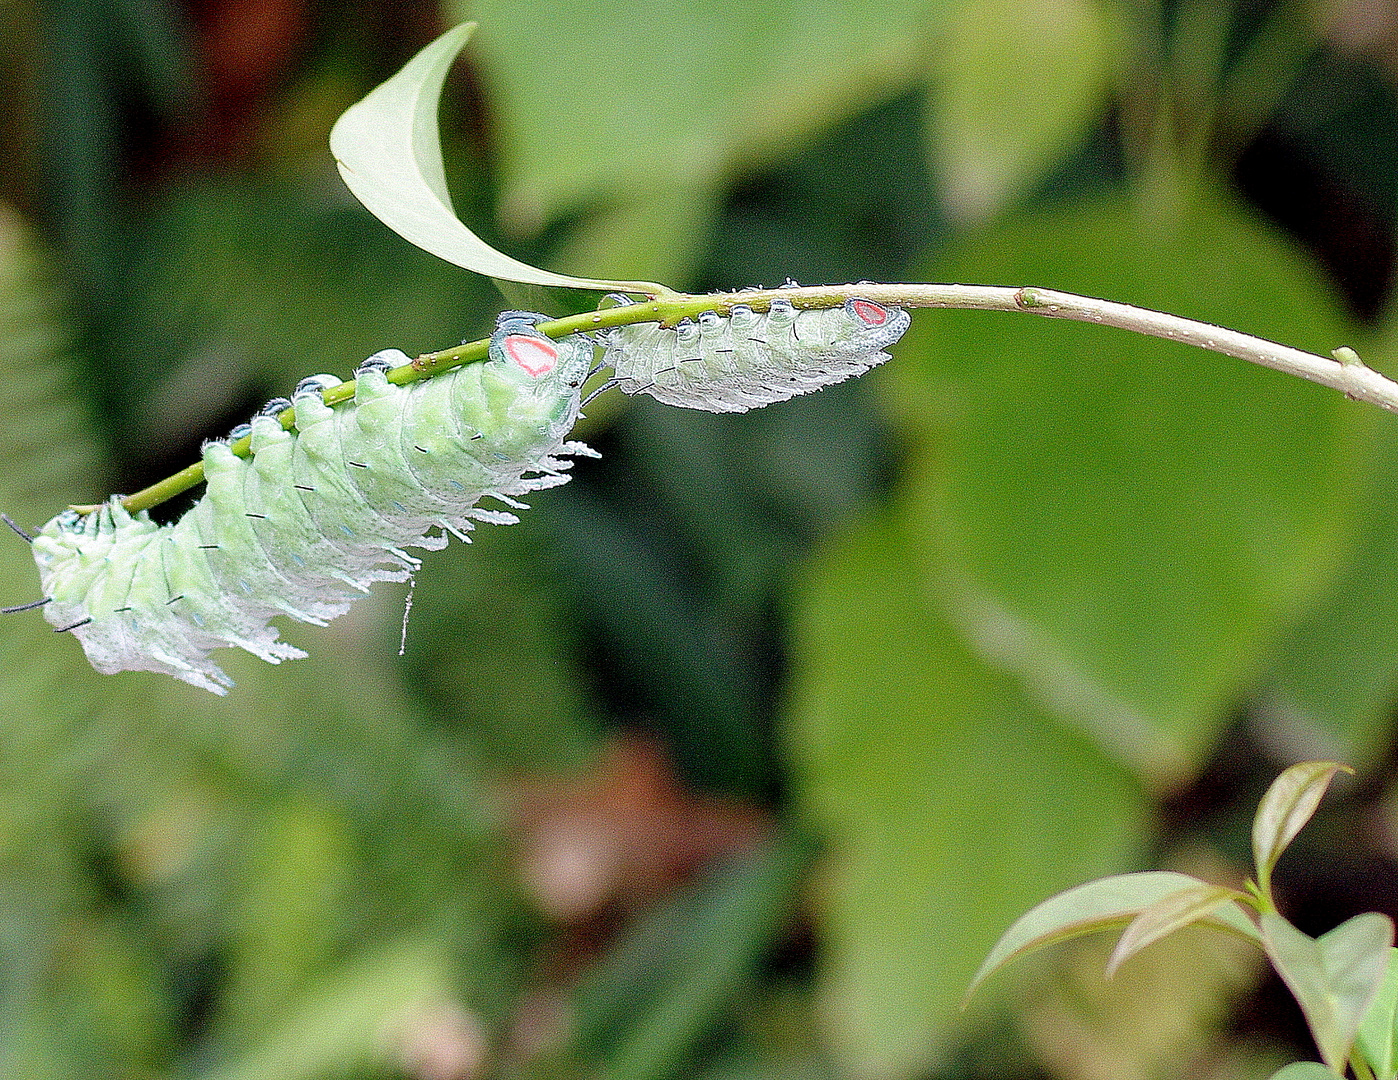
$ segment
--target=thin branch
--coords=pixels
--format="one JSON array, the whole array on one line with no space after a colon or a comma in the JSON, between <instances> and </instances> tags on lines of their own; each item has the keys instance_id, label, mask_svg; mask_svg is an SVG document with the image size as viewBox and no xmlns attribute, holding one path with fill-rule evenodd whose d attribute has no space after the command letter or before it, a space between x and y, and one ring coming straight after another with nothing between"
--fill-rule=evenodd
<instances>
[{"instance_id":1,"label":"thin branch","mask_svg":"<svg viewBox=\"0 0 1398 1080\"><path fill-rule=\"evenodd\" d=\"M1353 400L1369 402L1392 412L1398 412L1398 384L1365 365L1351 347L1337 347L1332 357L1325 357L1210 324L1119 303L1080 297L1052 290L1027 288L1016 290L1016 303L1021 309L1038 315L1098 323L1191 345L1278 370L1338 390Z\"/></svg>"},{"instance_id":2,"label":"thin branch","mask_svg":"<svg viewBox=\"0 0 1398 1080\"><path fill-rule=\"evenodd\" d=\"M913 285L862 284L848 286L786 289L723 295L718 299L760 307L752 298L788 297L796 307L825 307L853 295L896 306L1019 312L1098 324L1187 344L1272 368L1338 390L1353 400L1365 401L1398 413L1398 384L1365 365L1351 348L1338 348L1332 357L1321 356L1211 324L1135 306L1048 289L949 284Z\"/></svg>"},{"instance_id":3,"label":"thin branch","mask_svg":"<svg viewBox=\"0 0 1398 1080\"><path fill-rule=\"evenodd\" d=\"M1337 348L1333 357L1321 356L1206 323L1135 306L1042 288L944 284L893 284L863 283L838 286L796 287L703 295L677 294L541 323L537 329L553 338L639 322L658 321L667 326L710 310L726 316L738 304L763 312L779 297L799 308L826 308L841 305L852 295L892 306L1012 312L1095 323L1191 345L1271 368L1338 390L1348 397L1398 413L1398 384L1365 365L1351 348ZM465 363L485 359L488 342L483 339L422 356L386 374L390 382L401 385L439 375ZM151 508L203 481L203 464L195 464L121 501L130 513ZM353 397L354 382L346 382L324 392L325 403L334 405ZM250 456L250 440L244 436L229 447L240 456ZM294 410L285 410L278 417L286 429L294 425ZM97 507L74 507L85 512Z\"/></svg>"}]
</instances>

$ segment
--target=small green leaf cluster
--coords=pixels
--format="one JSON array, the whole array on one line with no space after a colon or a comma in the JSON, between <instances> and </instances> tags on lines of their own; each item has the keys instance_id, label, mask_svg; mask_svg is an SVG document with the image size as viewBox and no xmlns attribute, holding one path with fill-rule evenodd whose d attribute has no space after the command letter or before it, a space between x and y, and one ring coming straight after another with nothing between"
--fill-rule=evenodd
<instances>
[{"instance_id":1,"label":"small green leaf cluster","mask_svg":"<svg viewBox=\"0 0 1398 1080\"><path fill-rule=\"evenodd\" d=\"M1257 876L1240 890L1214 885L1185 874L1162 871L1133 873L1102 878L1060 893L1030 910L1009 928L986 958L968 990L968 997L989 975L1015 958L1040 947L1103 929L1125 926L1104 972L1109 979L1124 962L1149 945L1189 925L1201 924L1248 938L1260 946L1301 1007L1325 1065L1297 1062L1279 1071L1271 1080L1314 1080L1352 1068L1361 1080L1398 1079L1398 969L1390 962L1394 951L1394 923L1387 915L1371 912L1358 915L1317 938L1310 938L1277 913L1270 880L1277 861L1316 810L1333 777L1347 766L1319 761L1294 764L1275 780L1257 808L1251 836Z\"/></svg>"}]
</instances>

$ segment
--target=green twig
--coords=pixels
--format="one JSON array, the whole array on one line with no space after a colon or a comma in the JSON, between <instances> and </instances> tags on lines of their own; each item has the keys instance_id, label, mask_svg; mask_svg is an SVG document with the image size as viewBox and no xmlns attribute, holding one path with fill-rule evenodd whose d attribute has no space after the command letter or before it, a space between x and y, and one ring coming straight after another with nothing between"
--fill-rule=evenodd
<instances>
[{"instance_id":1,"label":"green twig","mask_svg":"<svg viewBox=\"0 0 1398 1080\"><path fill-rule=\"evenodd\" d=\"M855 296L894 306L1014 312L1094 323L1180 342L1279 370L1340 391L1350 397L1398 413L1398 385L1365 365L1350 348L1338 349L1332 359L1213 325L1139 307L1047 289L953 284L862 284L786 288L703 295L671 294L662 298L652 296L642 302L574 315L540 324L540 331L553 338L640 322L657 321L667 326L710 310L726 316L737 304L765 312L775 298L785 299L798 308L815 309L836 306ZM403 386L486 358L488 341L480 340L422 356L387 373L389 381ZM202 464L195 464L121 501L130 512L149 509L203 482ZM327 405L339 404L353 398L354 382L346 382L323 392ZM251 456L249 437L232 442L230 449L241 457ZM281 412L279 419L287 430L294 425L294 409ZM96 507L74 507L83 512Z\"/></svg>"}]
</instances>

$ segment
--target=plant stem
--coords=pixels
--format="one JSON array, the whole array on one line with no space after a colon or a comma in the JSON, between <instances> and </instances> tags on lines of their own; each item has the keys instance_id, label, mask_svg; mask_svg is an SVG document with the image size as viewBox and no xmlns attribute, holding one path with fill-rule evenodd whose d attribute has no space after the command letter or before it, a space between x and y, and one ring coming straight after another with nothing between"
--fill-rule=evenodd
<instances>
[{"instance_id":1,"label":"plant stem","mask_svg":"<svg viewBox=\"0 0 1398 1080\"><path fill-rule=\"evenodd\" d=\"M1218 326L1144 308L1042 288L1005 288L981 286L936 285L928 286L856 286L857 296L912 307L949 307L1001 311L1021 311L1046 317L1089 322L1180 342L1265 366L1312 381L1339 391L1354 400L1370 402L1392 412L1398 412L1398 384L1363 364L1351 348L1337 349L1334 357L1325 357Z\"/></svg>"},{"instance_id":2,"label":"plant stem","mask_svg":"<svg viewBox=\"0 0 1398 1080\"><path fill-rule=\"evenodd\" d=\"M726 316L737 304L765 312L774 299L785 299L798 308L829 308L854 296L893 306L1013 312L1088 322L1180 342L1279 370L1340 391L1353 400L1365 401L1398 414L1398 385L1364 364L1351 348L1337 348L1332 359L1213 325L1149 309L1042 288L944 284L862 284L787 288L704 295L670 294L661 299L653 296L639 303L579 314L540 324L540 331L554 338L638 322L659 321L667 326L710 310ZM487 341L481 340L422 356L388 373L389 381L402 385L436 375L487 356ZM130 512L151 508L203 481L202 465L196 464L121 501ZM355 385L349 381L324 392L327 405L351 399ZM242 457L251 453L246 437L232 444L231 449ZM278 417L288 430L294 422L294 410L287 410Z\"/></svg>"}]
</instances>

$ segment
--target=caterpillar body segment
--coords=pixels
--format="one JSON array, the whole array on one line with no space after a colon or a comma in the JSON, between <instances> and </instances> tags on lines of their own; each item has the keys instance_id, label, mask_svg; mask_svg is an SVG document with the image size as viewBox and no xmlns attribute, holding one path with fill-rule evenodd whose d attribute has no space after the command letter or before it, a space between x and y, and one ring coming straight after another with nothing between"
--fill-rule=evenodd
<instances>
[{"instance_id":1,"label":"caterpillar body segment","mask_svg":"<svg viewBox=\"0 0 1398 1080\"><path fill-rule=\"evenodd\" d=\"M477 505L487 495L519 508L518 496L566 482L571 456L593 452L565 438L578 417L580 388L593 362L593 345L580 336L551 341L532 328L545 317L507 313L491 340L489 360L402 387L388 382L385 370L409 359L399 352L378 354L358 369L354 400L330 408L320 392L339 381L328 375L303 380L294 396L295 424L289 431L266 410L251 421L252 458L238 458L224 441L210 442L202 451L207 488L196 504L174 524L158 525L145 512L129 514L115 498L88 516L67 510L49 521L32 540L51 625L77 637L94 667L105 674L131 669L161 672L223 695L232 682L209 657L217 648L240 647L272 663L306 655L280 639L276 616L320 625L341 615L375 581L404 581L419 564L406 548L439 549L451 533L464 538L476 521L510 522L514 514Z\"/></svg>"}]
</instances>

